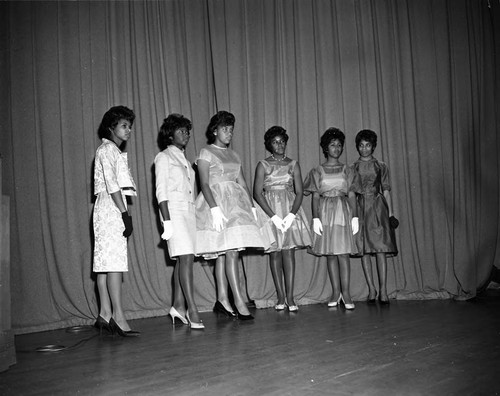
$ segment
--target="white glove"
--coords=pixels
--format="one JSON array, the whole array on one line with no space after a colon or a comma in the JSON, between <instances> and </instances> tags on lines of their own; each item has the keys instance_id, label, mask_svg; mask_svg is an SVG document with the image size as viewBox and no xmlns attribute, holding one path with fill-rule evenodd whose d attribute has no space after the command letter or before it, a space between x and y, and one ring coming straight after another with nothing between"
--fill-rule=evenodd
<instances>
[{"instance_id":1,"label":"white glove","mask_svg":"<svg viewBox=\"0 0 500 396\"><path fill-rule=\"evenodd\" d=\"M258 221L257 213L257 209L254 207L252 207L252 211L255 221Z\"/></svg>"},{"instance_id":2,"label":"white glove","mask_svg":"<svg viewBox=\"0 0 500 396\"><path fill-rule=\"evenodd\" d=\"M283 232L285 232L289 229L293 222L296 216L295 214L291 213L289 213L283 220Z\"/></svg>"},{"instance_id":3,"label":"white glove","mask_svg":"<svg viewBox=\"0 0 500 396\"><path fill-rule=\"evenodd\" d=\"M164 240L168 240L172 237L174 230L173 225L171 220L165 220L167 221L163 221L163 226L164 230L162 234L161 233L161 238Z\"/></svg>"},{"instance_id":4,"label":"white glove","mask_svg":"<svg viewBox=\"0 0 500 396\"><path fill-rule=\"evenodd\" d=\"M321 221L319 218L313 218L313 230L316 234L321 236L323 231L323 229Z\"/></svg>"},{"instance_id":5,"label":"white glove","mask_svg":"<svg viewBox=\"0 0 500 396\"><path fill-rule=\"evenodd\" d=\"M283 225L283 221L279 216L275 215L271 217L271 221L273 222L277 229L284 233Z\"/></svg>"},{"instance_id":6,"label":"white glove","mask_svg":"<svg viewBox=\"0 0 500 396\"><path fill-rule=\"evenodd\" d=\"M224 227L224 222L228 220L224 215L221 210L218 206L214 206L216 207L211 208L211 212L213 220L212 226L216 229L216 231L220 232Z\"/></svg>"},{"instance_id":7,"label":"white glove","mask_svg":"<svg viewBox=\"0 0 500 396\"><path fill-rule=\"evenodd\" d=\"M359 221L358 217L353 217L351 221L352 231L352 232L354 236L359 230Z\"/></svg>"}]
</instances>

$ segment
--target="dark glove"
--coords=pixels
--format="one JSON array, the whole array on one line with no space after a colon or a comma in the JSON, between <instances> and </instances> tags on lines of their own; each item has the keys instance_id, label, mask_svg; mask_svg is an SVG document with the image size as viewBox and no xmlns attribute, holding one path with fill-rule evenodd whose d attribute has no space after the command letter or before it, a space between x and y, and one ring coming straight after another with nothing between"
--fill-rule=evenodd
<instances>
[{"instance_id":1,"label":"dark glove","mask_svg":"<svg viewBox=\"0 0 500 396\"><path fill-rule=\"evenodd\" d=\"M121 213L123 222L125 227L125 229L123 232L123 236L127 238L128 237L132 234L133 228L132 219L128 212L126 211Z\"/></svg>"},{"instance_id":2,"label":"dark glove","mask_svg":"<svg viewBox=\"0 0 500 396\"><path fill-rule=\"evenodd\" d=\"M399 222L397 218L391 215L389 219L390 227L394 229L398 228L399 224Z\"/></svg>"}]
</instances>

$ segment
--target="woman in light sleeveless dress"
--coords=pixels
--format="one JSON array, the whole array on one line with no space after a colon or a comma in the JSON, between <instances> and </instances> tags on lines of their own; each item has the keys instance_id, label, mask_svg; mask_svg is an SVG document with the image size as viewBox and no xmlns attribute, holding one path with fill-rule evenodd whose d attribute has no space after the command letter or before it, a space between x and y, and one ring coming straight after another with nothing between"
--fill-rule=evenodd
<instances>
[{"instance_id":1,"label":"woman in light sleeveless dress","mask_svg":"<svg viewBox=\"0 0 500 396\"><path fill-rule=\"evenodd\" d=\"M311 242L311 237L305 214L301 206L303 195L301 170L298 162L287 157L286 150L288 135L285 129L279 126L272 126L264 135L265 147L272 155L259 162L256 168L253 192L254 198L273 222L273 232L277 245L269 250L271 271L275 284L278 300L275 306L276 311L284 310L288 306L289 312L296 312L298 308L294 299L295 259L295 249L310 246Z\"/></svg>"}]
</instances>

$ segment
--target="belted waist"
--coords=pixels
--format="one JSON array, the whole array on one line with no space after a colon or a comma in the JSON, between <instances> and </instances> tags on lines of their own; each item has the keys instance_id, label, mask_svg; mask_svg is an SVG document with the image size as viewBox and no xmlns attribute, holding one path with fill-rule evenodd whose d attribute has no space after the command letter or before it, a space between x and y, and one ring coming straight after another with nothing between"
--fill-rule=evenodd
<instances>
[{"instance_id":1,"label":"belted waist","mask_svg":"<svg viewBox=\"0 0 500 396\"><path fill-rule=\"evenodd\" d=\"M320 195L323 197L343 197L348 195L344 192L340 191L330 191Z\"/></svg>"},{"instance_id":2,"label":"belted waist","mask_svg":"<svg viewBox=\"0 0 500 396\"><path fill-rule=\"evenodd\" d=\"M271 185L273 186L268 186L264 187L265 192L266 191L279 190L285 190L292 191L292 188L286 185Z\"/></svg>"}]
</instances>

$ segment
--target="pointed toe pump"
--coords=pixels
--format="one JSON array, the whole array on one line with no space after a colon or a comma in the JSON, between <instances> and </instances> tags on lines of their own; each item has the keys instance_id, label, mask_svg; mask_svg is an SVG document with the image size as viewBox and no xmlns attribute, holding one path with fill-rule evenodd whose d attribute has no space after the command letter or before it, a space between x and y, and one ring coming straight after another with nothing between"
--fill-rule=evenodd
<instances>
[{"instance_id":1,"label":"pointed toe pump","mask_svg":"<svg viewBox=\"0 0 500 396\"><path fill-rule=\"evenodd\" d=\"M189 323L190 328L193 329L201 330L205 329L205 327L202 321L200 319L200 322L192 322L189 316L189 312L187 312L186 315L187 320Z\"/></svg>"},{"instance_id":2,"label":"pointed toe pump","mask_svg":"<svg viewBox=\"0 0 500 396\"><path fill-rule=\"evenodd\" d=\"M175 320L176 318L180 320L184 325L188 325L188 320L183 316L172 306L169 311L169 315L171 316L173 325L175 324Z\"/></svg>"},{"instance_id":3,"label":"pointed toe pump","mask_svg":"<svg viewBox=\"0 0 500 396\"><path fill-rule=\"evenodd\" d=\"M109 322L104 319L101 315L99 315L94 325L94 327L98 329L100 334L102 335L103 330L104 330L111 334L113 333L112 329Z\"/></svg>"},{"instance_id":4,"label":"pointed toe pump","mask_svg":"<svg viewBox=\"0 0 500 396\"><path fill-rule=\"evenodd\" d=\"M113 334L117 334L123 337L136 337L140 336L140 332L131 330L125 331L121 329L114 319L115 318L111 318L109 322L110 327L112 328Z\"/></svg>"},{"instance_id":5,"label":"pointed toe pump","mask_svg":"<svg viewBox=\"0 0 500 396\"><path fill-rule=\"evenodd\" d=\"M220 301L216 301L216 302L213 309L214 312L222 314L229 317L236 317L236 316L235 312L227 310L224 306Z\"/></svg>"}]
</instances>

